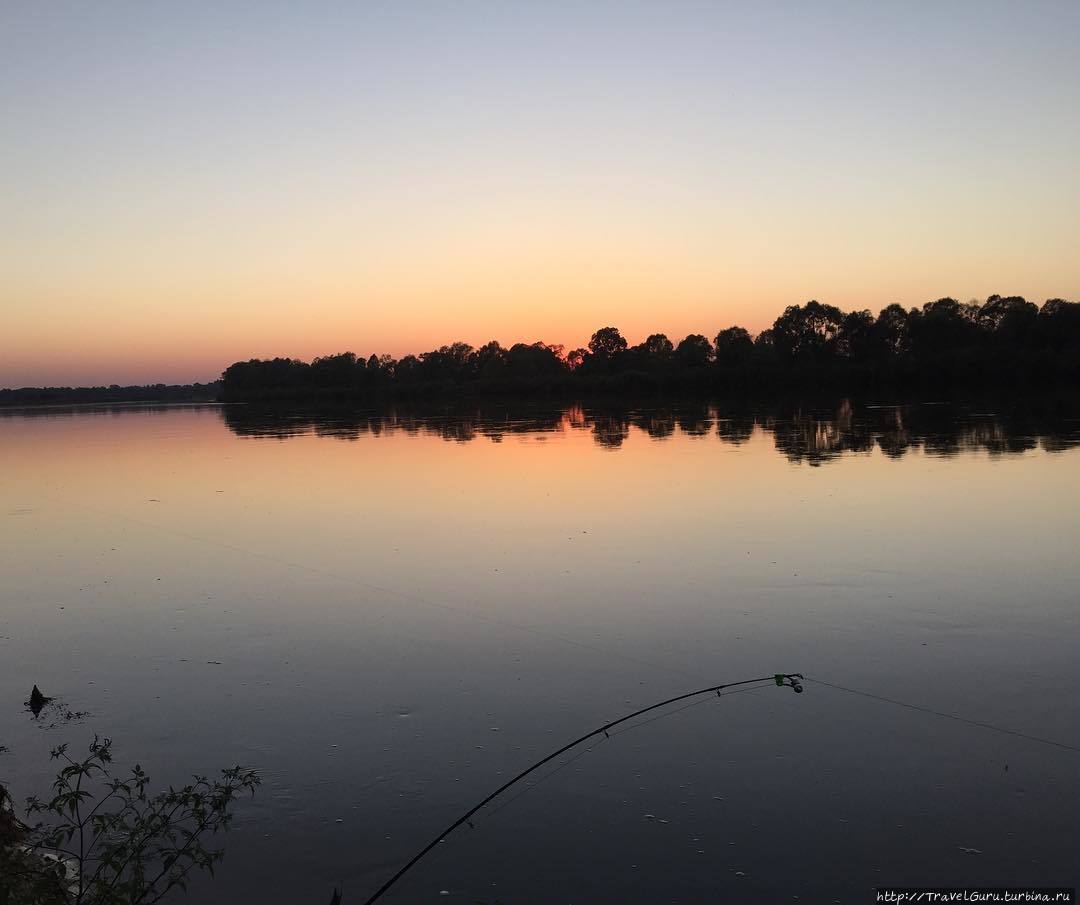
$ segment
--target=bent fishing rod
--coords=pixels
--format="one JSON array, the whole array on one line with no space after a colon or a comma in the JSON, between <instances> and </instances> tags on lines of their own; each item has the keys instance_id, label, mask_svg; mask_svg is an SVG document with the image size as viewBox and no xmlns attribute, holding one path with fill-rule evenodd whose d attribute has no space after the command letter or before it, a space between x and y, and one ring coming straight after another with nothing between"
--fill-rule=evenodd
<instances>
[{"instance_id":1,"label":"bent fishing rod","mask_svg":"<svg viewBox=\"0 0 1080 905\"><path fill-rule=\"evenodd\" d=\"M790 687L797 693L803 693L802 674L796 673L780 674L716 685L675 696L643 708L606 723L570 742L528 767L506 782L450 824L380 887L363 905L371 905L379 899L425 856L457 828L467 823L471 826L471 819L473 815L508 789L542 766L591 738L602 734L608 738L610 729L647 713L684 700L713 693L720 697L722 690L770 682L779 687Z\"/></svg>"}]
</instances>

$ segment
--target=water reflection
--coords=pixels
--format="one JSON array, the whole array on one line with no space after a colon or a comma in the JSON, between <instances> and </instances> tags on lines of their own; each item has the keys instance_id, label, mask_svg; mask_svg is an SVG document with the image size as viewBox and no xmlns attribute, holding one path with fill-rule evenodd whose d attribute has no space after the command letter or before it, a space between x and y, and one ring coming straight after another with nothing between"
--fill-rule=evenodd
<instances>
[{"instance_id":1,"label":"water reflection","mask_svg":"<svg viewBox=\"0 0 1080 905\"><path fill-rule=\"evenodd\" d=\"M39 420L66 420L77 416L81 418L92 417L100 419L116 419L123 416L160 414L187 410L194 411L218 409L221 404L209 402L132 402L128 403L68 404L29 406L0 406L0 419L10 419L31 418Z\"/></svg>"},{"instance_id":2,"label":"water reflection","mask_svg":"<svg viewBox=\"0 0 1080 905\"><path fill-rule=\"evenodd\" d=\"M14 690L0 714L5 776L22 793L48 787L49 747L107 734L167 780L232 761L264 767L268 787L240 816L221 875L190 897L201 905L319 901L312 884L340 879L361 899L449 820L510 775L608 717L711 682L786 670L1076 746L1080 724L1080 607L1078 423L1066 402L872 406L843 400L767 404L499 406L273 414L247 407L85 407L0 413L0 570L0 687ZM958 845L986 851L1000 883L1068 883L1080 835L1073 753L814 685L801 695L727 695L608 741L454 840L413 876L398 901L479 900L521 903L578 900L646 905L661 901L861 901L876 884L910 879L963 885L974 862ZM19 706L35 681L43 693L89 714L78 724L49 704L35 720ZM301 864L305 869L266 874L266 864Z\"/></svg>"},{"instance_id":3,"label":"water reflection","mask_svg":"<svg viewBox=\"0 0 1080 905\"><path fill-rule=\"evenodd\" d=\"M716 404L641 408L582 405L519 409L478 405L474 407L432 412L393 408L377 412L312 411L280 412L242 406L223 406L220 411L225 423L237 436L280 439L309 435L347 440L398 433L423 434L465 444L481 438L500 443L508 435L539 435L586 431L599 447L617 451L636 434L661 442L678 435L694 439L717 438L723 443L737 446L746 442L758 431L772 437L776 449L792 462L817 466L846 454L868 454L876 448L892 459L918 450L935 457L948 457L978 450L993 455L1016 455L1040 447L1048 452L1060 452L1080 444L1080 421L1061 405L1017 405L996 409L949 404L857 405L846 399L826 405L790 404L748 408Z\"/></svg>"}]
</instances>

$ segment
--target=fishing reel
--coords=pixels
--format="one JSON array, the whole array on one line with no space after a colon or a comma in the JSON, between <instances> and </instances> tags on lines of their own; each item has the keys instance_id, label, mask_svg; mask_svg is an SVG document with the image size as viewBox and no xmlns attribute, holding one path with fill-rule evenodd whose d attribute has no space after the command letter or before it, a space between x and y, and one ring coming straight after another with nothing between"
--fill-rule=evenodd
<instances>
[{"instance_id":1,"label":"fishing reel","mask_svg":"<svg viewBox=\"0 0 1080 905\"><path fill-rule=\"evenodd\" d=\"M775 683L778 687L791 687L795 693L800 694L804 691L801 681L803 678L802 674L778 674L774 675Z\"/></svg>"}]
</instances>

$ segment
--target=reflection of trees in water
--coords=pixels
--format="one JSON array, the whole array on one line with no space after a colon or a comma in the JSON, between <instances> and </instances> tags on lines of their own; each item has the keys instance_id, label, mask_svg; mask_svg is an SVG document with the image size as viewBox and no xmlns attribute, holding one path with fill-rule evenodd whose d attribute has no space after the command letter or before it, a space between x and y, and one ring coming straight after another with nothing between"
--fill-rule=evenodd
<instances>
[{"instance_id":1,"label":"reflection of trees in water","mask_svg":"<svg viewBox=\"0 0 1080 905\"><path fill-rule=\"evenodd\" d=\"M366 436L376 437L401 432L411 435L426 435L457 442L469 442L481 436L498 443L508 434L532 434L565 430L571 426L585 427L592 423L571 424L573 410L561 408L553 411L520 416L505 412L474 409L435 413L419 413L403 410L359 413L330 410L314 410L303 412L284 412L251 407L227 405L219 409L226 424L237 436L282 439L307 434L346 440L356 440Z\"/></svg>"},{"instance_id":2,"label":"reflection of trees in water","mask_svg":"<svg viewBox=\"0 0 1080 905\"><path fill-rule=\"evenodd\" d=\"M1078 445L1078 440L1074 437L1053 435L1049 436L1043 436L1038 438L1041 448L1045 451L1051 453L1058 453Z\"/></svg>"},{"instance_id":3,"label":"reflection of trees in water","mask_svg":"<svg viewBox=\"0 0 1080 905\"><path fill-rule=\"evenodd\" d=\"M771 425L776 448L793 461L806 461L812 465L818 465L843 453L868 453L873 449L875 437L868 424L857 418L849 401L844 400L834 411L820 413L798 409L788 418L776 418Z\"/></svg>"},{"instance_id":4,"label":"reflection of trees in water","mask_svg":"<svg viewBox=\"0 0 1080 905\"><path fill-rule=\"evenodd\" d=\"M630 425L625 415L617 414L598 414L591 417L591 427L594 440L599 446L609 449L619 449L629 435Z\"/></svg>"},{"instance_id":5,"label":"reflection of trees in water","mask_svg":"<svg viewBox=\"0 0 1080 905\"><path fill-rule=\"evenodd\" d=\"M1038 441L1036 437L1020 433L1011 433L999 422L972 424L961 432L960 449L976 448L984 449L993 455L1018 454L1037 447Z\"/></svg>"},{"instance_id":6,"label":"reflection of trees in water","mask_svg":"<svg viewBox=\"0 0 1080 905\"><path fill-rule=\"evenodd\" d=\"M937 404L858 407L845 400L826 408L795 405L747 408L700 405L626 409L587 405L524 410L478 407L427 413L403 409L361 413L323 411L280 413L243 406L226 406L220 410L227 427L239 436L284 439L304 434L348 440L405 432L466 444L482 437L496 443L513 434L541 438L553 433L589 432L597 446L618 451L635 431L661 442L676 435L695 438L716 435L723 443L735 446L749 442L756 432L771 437L775 448L791 461L819 465L843 455L871 453L875 448L894 460L916 450L937 457L950 457L964 451L982 451L995 456L1017 455L1036 448L1056 453L1080 445L1080 421L1056 410L1016 409L1004 413Z\"/></svg>"},{"instance_id":7,"label":"reflection of trees in water","mask_svg":"<svg viewBox=\"0 0 1080 905\"><path fill-rule=\"evenodd\" d=\"M181 411L220 411L220 404L212 401L182 402L155 401L151 402L129 401L62 404L37 404L0 406L0 419L62 420L76 416L83 418L92 417L103 419L128 418L138 415L146 416Z\"/></svg>"},{"instance_id":8,"label":"reflection of trees in water","mask_svg":"<svg viewBox=\"0 0 1080 905\"><path fill-rule=\"evenodd\" d=\"M878 446L885 455L891 458L900 458L908 452L914 442L906 426L903 410L898 407L882 410L882 428L877 438Z\"/></svg>"},{"instance_id":9,"label":"reflection of trees in water","mask_svg":"<svg viewBox=\"0 0 1080 905\"><path fill-rule=\"evenodd\" d=\"M971 412L944 405L877 407L856 411L848 404L843 404L834 413L794 413L789 420L778 419L770 425L777 448L792 460L818 464L845 453L867 453L877 447L889 458L899 458L916 449L934 457L950 457L966 451L982 451L992 455L1017 455L1040 446L1047 451L1061 451L1080 444L1080 434L1077 427L1052 414L1040 416L1027 412L1004 415L986 412Z\"/></svg>"},{"instance_id":10,"label":"reflection of trees in water","mask_svg":"<svg viewBox=\"0 0 1080 905\"><path fill-rule=\"evenodd\" d=\"M676 420L673 414L668 410L644 413L637 425L651 437L655 439L665 439L673 435L676 429Z\"/></svg>"},{"instance_id":11,"label":"reflection of trees in water","mask_svg":"<svg viewBox=\"0 0 1080 905\"><path fill-rule=\"evenodd\" d=\"M734 445L740 445L747 442L752 436L756 422L753 416L742 416L726 417L719 415L716 422L716 429L718 437L724 442Z\"/></svg>"},{"instance_id":12,"label":"reflection of trees in water","mask_svg":"<svg viewBox=\"0 0 1080 905\"><path fill-rule=\"evenodd\" d=\"M343 420L330 420L323 422L316 422L310 425L311 432L318 436L354 441L365 435L370 434L377 436L383 432L382 419L371 417Z\"/></svg>"},{"instance_id":13,"label":"reflection of trees in water","mask_svg":"<svg viewBox=\"0 0 1080 905\"><path fill-rule=\"evenodd\" d=\"M702 406L700 409L681 411L678 420L681 431L689 437L703 437L709 435L716 420L715 413Z\"/></svg>"}]
</instances>

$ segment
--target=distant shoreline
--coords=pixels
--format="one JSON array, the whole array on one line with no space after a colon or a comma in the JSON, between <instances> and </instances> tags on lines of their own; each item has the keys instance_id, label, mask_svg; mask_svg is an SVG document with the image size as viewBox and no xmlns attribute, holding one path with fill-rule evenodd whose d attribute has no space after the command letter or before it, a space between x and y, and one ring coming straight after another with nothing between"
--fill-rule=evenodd
<instances>
[{"instance_id":1,"label":"distant shoreline","mask_svg":"<svg viewBox=\"0 0 1080 905\"><path fill-rule=\"evenodd\" d=\"M0 408L8 409L23 408L42 408L77 405L132 405L154 403L211 403L220 401L222 386L220 380L215 382L180 385L151 384L147 385L80 387L26 387L11 389L0 389Z\"/></svg>"},{"instance_id":2,"label":"distant shoreline","mask_svg":"<svg viewBox=\"0 0 1080 905\"><path fill-rule=\"evenodd\" d=\"M132 400L126 401L82 402L64 402L41 404L0 405L0 415L4 415L24 413L45 414L52 412L65 414L101 410L146 409L217 408L236 403L225 403L220 401L202 400Z\"/></svg>"},{"instance_id":3,"label":"distant shoreline","mask_svg":"<svg viewBox=\"0 0 1080 905\"><path fill-rule=\"evenodd\" d=\"M233 362L215 382L178 385L19 388L0 390L0 408L55 405L190 402L243 402L284 406L321 405L371 406L397 402L492 401L518 403L600 397L627 401L656 394L670 399L814 393L937 394L995 391L1076 391L1080 386L1080 303L1051 298L1040 307L1020 297L989 296L984 303L941 298L909 311L894 303L873 316L869 310L847 312L816 301L787 307L771 327L754 336L738 325L722 329L713 339L694 333L677 342L658 332L634 346L612 325L595 331L587 347L567 351L560 345L518 342L507 349L494 340L478 348L460 341L404 358L343 352L305 361L283 357Z\"/></svg>"}]
</instances>

